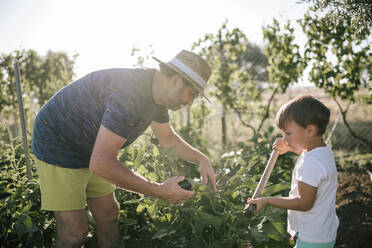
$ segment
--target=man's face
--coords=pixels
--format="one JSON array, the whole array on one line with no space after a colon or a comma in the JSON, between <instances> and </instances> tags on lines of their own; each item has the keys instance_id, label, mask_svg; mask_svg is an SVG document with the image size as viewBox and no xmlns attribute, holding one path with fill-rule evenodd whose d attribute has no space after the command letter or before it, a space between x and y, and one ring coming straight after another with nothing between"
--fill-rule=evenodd
<instances>
[{"instance_id":1,"label":"man's face","mask_svg":"<svg viewBox=\"0 0 372 248\"><path fill-rule=\"evenodd\" d=\"M188 105L191 106L195 98L198 97L199 93L197 89L194 86L190 85L184 85L182 77L179 76L174 79L174 83L170 89L166 98L166 106L170 109L174 111L178 110L184 106L184 105Z\"/></svg>"}]
</instances>

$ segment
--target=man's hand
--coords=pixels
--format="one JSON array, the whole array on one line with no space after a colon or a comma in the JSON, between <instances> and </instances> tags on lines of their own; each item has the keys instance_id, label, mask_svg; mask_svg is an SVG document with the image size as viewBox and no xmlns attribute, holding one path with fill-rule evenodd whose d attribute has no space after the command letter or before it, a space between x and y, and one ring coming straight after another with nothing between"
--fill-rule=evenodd
<instances>
[{"instance_id":1,"label":"man's hand","mask_svg":"<svg viewBox=\"0 0 372 248\"><path fill-rule=\"evenodd\" d=\"M173 130L168 123L162 123L152 122L151 127L153 128L155 136L159 139L160 145L165 149L172 147L176 147L176 156L187 161L195 163L199 163L200 169L200 173L203 181L206 185L210 179L210 181L214 190L216 190L216 184L214 176L214 172L210 162L208 158L202 153L190 145L185 141L177 134Z\"/></svg>"},{"instance_id":2,"label":"man's hand","mask_svg":"<svg viewBox=\"0 0 372 248\"><path fill-rule=\"evenodd\" d=\"M293 150L288 144L284 138L277 138L274 143L272 147L272 149L278 150L280 153L281 154L282 154L293 151Z\"/></svg>"},{"instance_id":3,"label":"man's hand","mask_svg":"<svg viewBox=\"0 0 372 248\"><path fill-rule=\"evenodd\" d=\"M199 164L200 168L200 172L202 179L203 183L207 184L210 179L210 181L211 183L214 191L216 191L216 183L214 175L214 171L210 162L208 158L207 157L203 157L200 161Z\"/></svg>"},{"instance_id":4,"label":"man's hand","mask_svg":"<svg viewBox=\"0 0 372 248\"><path fill-rule=\"evenodd\" d=\"M160 184L160 191L158 197L168 203L172 204L176 204L184 202L188 200L194 193L194 191L190 191L182 189L178 184L178 182L180 182L185 179L184 178L183 176L177 176L171 178Z\"/></svg>"}]
</instances>

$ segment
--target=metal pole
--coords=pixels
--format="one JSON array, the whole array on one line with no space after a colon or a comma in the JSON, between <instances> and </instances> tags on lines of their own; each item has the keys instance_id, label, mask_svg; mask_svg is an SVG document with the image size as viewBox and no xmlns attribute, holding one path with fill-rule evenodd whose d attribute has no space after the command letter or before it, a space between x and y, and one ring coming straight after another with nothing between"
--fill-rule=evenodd
<instances>
[{"instance_id":1,"label":"metal pole","mask_svg":"<svg viewBox=\"0 0 372 248\"><path fill-rule=\"evenodd\" d=\"M23 106L22 93L20 77L20 73L18 61L15 61L14 66L14 70L16 82L16 87L18 99L18 104L20 116L20 120L22 132L22 137L24 149L25 158L27 170L27 177L30 181L32 178L29 153L28 147L27 136L25 120L24 115L24 110Z\"/></svg>"}]
</instances>

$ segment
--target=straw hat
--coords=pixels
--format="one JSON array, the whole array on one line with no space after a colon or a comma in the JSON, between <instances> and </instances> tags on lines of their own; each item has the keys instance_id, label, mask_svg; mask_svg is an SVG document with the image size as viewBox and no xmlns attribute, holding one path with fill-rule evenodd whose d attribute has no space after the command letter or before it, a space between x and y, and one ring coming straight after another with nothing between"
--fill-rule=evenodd
<instances>
[{"instance_id":1,"label":"straw hat","mask_svg":"<svg viewBox=\"0 0 372 248\"><path fill-rule=\"evenodd\" d=\"M166 63L155 57L153 57L154 60L169 67L191 82L191 83L200 93L204 97L210 102L204 93L204 90L207 86L207 82L211 74L211 70L208 64L203 58L196 54L189 51L183 50L177 54L172 60Z\"/></svg>"}]
</instances>

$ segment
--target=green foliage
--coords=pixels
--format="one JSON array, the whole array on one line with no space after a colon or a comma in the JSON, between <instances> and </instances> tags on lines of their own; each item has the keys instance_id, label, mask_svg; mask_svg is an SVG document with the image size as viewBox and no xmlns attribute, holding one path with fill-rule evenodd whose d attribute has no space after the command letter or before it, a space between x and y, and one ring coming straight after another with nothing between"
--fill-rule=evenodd
<instances>
[{"instance_id":1,"label":"green foliage","mask_svg":"<svg viewBox=\"0 0 372 248\"><path fill-rule=\"evenodd\" d=\"M214 87L210 94L215 96L224 106L236 112L239 116L243 117L243 124L246 124L252 115L257 113L246 114L248 110L253 112L262 113L262 108L257 107L256 104L262 100L261 95L262 90L260 85L257 80L266 80L266 74L265 66L267 60L258 47L249 43L244 33L239 28L228 29L227 20L217 32L217 34L207 34L201 39L193 45L193 48L199 50L199 54L205 58L212 69L212 74L209 81ZM253 76L250 74L259 71L261 72ZM257 57L247 57L253 54ZM249 66L250 63L255 66Z\"/></svg>"},{"instance_id":2,"label":"green foliage","mask_svg":"<svg viewBox=\"0 0 372 248\"><path fill-rule=\"evenodd\" d=\"M195 193L189 201L180 205L169 205L164 202L121 190L116 190L116 196L121 206L119 225L122 246L130 247L147 242L152 247L236 247L241 243L248 242L256 247L290 247L288 235L285 231L285 211L272 208L268 208L257 217L249 218L244 216L242 212L246 199L252 195L269 156L271 150L270 145L275 138L270 130L266 134L255 136L250 143L242 143L237 147L227 154L222 155L219 161L215 161L216 167L217 191L215 192L195 178L200 176L195 165L185 163L175 158L173 150L163 150L158 148L156 140L149 136L150 141L143 145L133 145L122 151L119 158L123 163L148 179L160 182L172 176L179 175L184 175L192 182ZM0 239L3 245L11 247L24 246L52 247L55 241L55 225L50 212L40 211L40 192L34 171L34 180L26 181L24 158L20 144L11 138L12 144L1 143L0 152L1 179L0 183L1 191L0 214L1 232ZM279 160L264 194L269 195L276 195L287 194L289 187L288 167L293 161L289 158L283 157ZM93 230L93 236L89 240L94 242L96 234Z\"/></svg>"},{"instance_id":3,"label":"green foliage","mask_svg":"<svg viewBox=\"0 0 372 248\"><path fill-rule=\"evenodd\" d=\"M317 12L324 11L328 14L327 19L327 25L332 26L337 26L346 19L349 20L354 30L354 35L361 37L369 35L372 27L372 5L370 0L300 0L303 2L313 2L314 8Z\"/></svg>"},{"instance_id":4,"label":"green foliage","mask_svg":"<svg viewBox=\"0 0 372 248\"><path fill-rule=\"evenodd\" d=\"M305 50L305 57L310 63L312 60L312 67L310 73L310 79L317 87L325 89L333 98L338 97L350 100L354 102L356 93L360 88L362 83L361 80L363 71L367 70L367 65L371 63L371 47L365 40L356 38L353 35L355 28L351 25L350 20L346 19L338 25L334 27L327 25L327 16L320 18L309 11L300 22L302 28L308 39Z\"/></svg>"},{"instance_id":5,"label":"green foliage","mask_svg":"<svg viewBox=\"0 0 372 248\"><path fill-rule=\"evenodd\" d=\"M204 137L202 131L207 121L207 118L211 111L207 107L203 101L197 102L199 103L194 103L192 107L188 109L188 120L187 125L182 126L177 133L178 133L191 145L196 148L200 151L207 155L210 155L206 146L206 142Z\"/></svg>"},{"instance_id":6,"label":"green foliage","mask_svg":"<svg viewBox=\"0 0 372 248\"><path fill-rule=\"evenodd\" d=\"M77 55L74 55L71 59L65 52L55 52L49 51L43 58L35 51L31 49L29 50L17 50L8 54L0 54L0 110L3 110L6 106L14 110L17 103L13 63L18 60L20 66L22 89L24 98L37 99L39 104L42 105L58 90L71 81L73 76L73 68Z\"/></svg>"},{"instance_id":7,"label":"green foliage","mask_svg":"<svg viewBox=\"0 0 372 248\"><path fill-rule=\"evenodd\" d=\"M263 27L264 38L268 43L265 49L266 56L269 58L269 65L268 67L270 86L272 90L279 89L281 93L284 93L291 83L297 83L297 81L301 76L306 64L300 53L298 45L294 43L294 28L292 28L289 22L281 29L277 20L274 19L273 24Z\"/></svg>"},{"instance_id":8,"label":"green foliage","mask_svg":"<svg viewBox=\"0 0 372 248\"><path fill-rule=\"evenodd\" d=\"M128 165L138 173L152 180L163 181L171 176L182 175L195 180L189 180L193 183L194 195L190 200L180 205L169 205L160 200L156 200L141 196L123 200L119 199L124 209L125 217L121 219L121 230L125 229L125 236L129 238L139 232L146 237L150 234L155 243L154 247L236 247L240 243L248 241L258 247L275 244L279 247L288 247L288 236L284 230L285 222L285 211L272 208L268 208L256 217L250 218L243 216L242 212L246 199L252 195L269 156L271 151L270 144L274 138L268 133L252 140L252 145L240 144L238 151L232 151L222 156L216 167L221 169L216 170L217 191L215 192L195 178L200 176L188 173L183 162L174 158L171 151L159 150L155 145L134 146L120 157L123 163ZM265 191L266 195L286 194L288 192L290 175L287 166L293 166L292 161L289 157L285 157L277 164L283 164L274 169L273 177ZM259 138L261 143L256 143ZM185 165L189 167L193 165Z\"/></svg>"},{"instance_id":9,"label":"green foliage","mask_svg":"<svg viewBox=\"0 0 372 248\"><path fill-rule=\"evenodd\" d=\"M336 26L327 23L330 14L320 17L316 15L311 8L304 18L298 21L307 37L307 42L304 48L303 56L299 50L299 46L294 43L294 34L289 22L281 31L278 22L274 19L273 25L264 28L264 37L269 41L265 51L269 59L269 76L271 83L277 81L278 85L273 85L276 89L280 88L284 92L290 82L294 82L298 79L305 68L310 67L309 79L317 87L325 90L329 95L337 104L346 126L353 137L360 140L372 148L371 141L354 132L346 119L347 112L351 104L357 101L368 104L372 102L372 98L370 93L372 73L372 52L371 47L367 39L354 36L355 28L351 23L350 18L339 22ZM344 110L339 100L347 100L349 104ZM367 94L361 94L360 87L368 88Z\"/></svg>"},{"instance_id":10,"label":"green foliage","mask_svg":"<svg viewBox=\"0 0 372 248\"><path fill-rule=\"evenodd\" d=\"M154 54L154 52L151 43L149 46L144 49L141 50L141 48L133 46L131 52L130 56L136 56L137 61L136 62L134 65L133 63L133 67L144 67L145 62L149 60ZM143 51L144 50L146 51Z\"/></svg>"},{"instance_id":11,"label":"green foliage","mask_svg":"<svg viewBox=\"0 0 372 248\"><path fill-rule=\"evenodd\" d=\"M23 152L21 145L13 137L10 144L5 144L2 140L0 143L0 218L0 242L3 247L51 247L55 236L55 225L52 219L52 214L40 210L40 192L35 175L32 180L28 181L26 174L26 169Z\"/></svg>"},{"instance_id":12,"label":"green foliage","mask_svg":"<svg viewBox=\"0 0 372 248\"><path fill-rule=\"evenodd\" d=\"M365 173L369 170L370 171L372 171L372 153L361 154L357 153L350 153L339 152L335 153L335 159L338 171L355 172L360 172Z\"/></svg>"}]
</instances>

